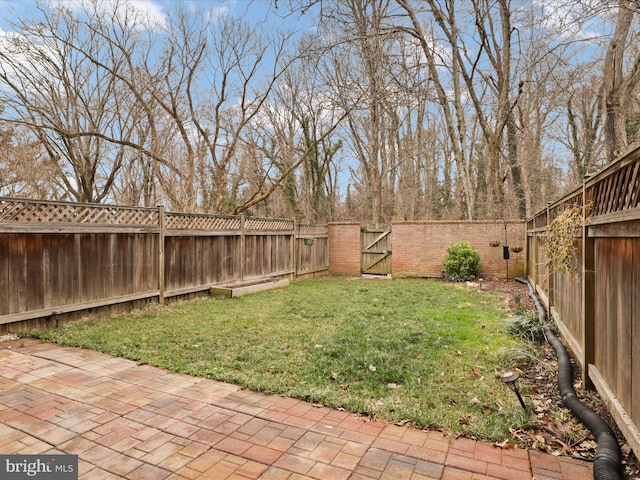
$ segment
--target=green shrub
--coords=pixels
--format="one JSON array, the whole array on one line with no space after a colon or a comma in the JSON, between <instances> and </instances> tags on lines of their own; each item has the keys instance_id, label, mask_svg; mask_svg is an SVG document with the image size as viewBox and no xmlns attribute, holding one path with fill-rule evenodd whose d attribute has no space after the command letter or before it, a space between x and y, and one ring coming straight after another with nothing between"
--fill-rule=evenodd
<instances>
[{"instance_id":1,"label":"green shrub","mask_svg":"<svg viewBox=\"0 0 640 480\"><path fill-rule=\"evenodd\" d=\"M466 241L461 242L447 247L447 255L444 264L444 271L447 278L452 281L460 282L478 278L481 266L480 259L480 254Z\"/></svg>"},{"instance_id":2,"label":"green shrub","mask_svg":"<svg viewBox=\"0 0 640 480\"><path fill-rule=\"evenodd\" d=\"M516 337L531 342L541 343L546 341L546 337L544 331L545 327L549 327L551 331L555 334L557 333L557 328L553 322L541 319L535 311L527 310L523 310L514 318L507 321L506 328L507 332Z\"/></svg>"}]
</instances>

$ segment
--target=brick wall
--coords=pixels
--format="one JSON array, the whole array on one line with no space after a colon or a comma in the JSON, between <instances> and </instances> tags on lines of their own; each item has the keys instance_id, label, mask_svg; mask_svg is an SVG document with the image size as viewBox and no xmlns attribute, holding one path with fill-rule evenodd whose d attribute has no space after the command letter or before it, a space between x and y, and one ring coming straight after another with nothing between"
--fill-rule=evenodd
<instances>
[{"instance_id":1,"label":"brick wall","mask_svg":"<svg viewBox=\"0 0 640 480\"><path fill-rule=\"evenodd\" d=\"M464 240L468 242L480 253L483 277L506 278L506 263L503 259L503 246L505 242L505 222L481 221L425 221L423 222L398 222L392 224L392 276L397 277L417 276L422 277L440 277L442 273L442 265L445 259L447 246ZM329 254L330 272L339 274L358 275L360 271L360 224L329 224ZM508 242L511 247L525 247L525 222L507 222L507 234ZM509 270L509 277L524 276L525 250L519 252L510 251ZM500 243L495 248L489 244L496 241Z\"/></svg>"},{"instance_id":2,"label":"brick wall","mask_svg":"<svg viewBox=\"0 0 640 480\"><path fill-rule=\"evenodd\" d=\"M505 240L504 223L487 221L469 222L435 222L411 222L393 223L392 228L392 275L397 277L408 276L441 276L447 246L464 241L469 242L480 254L483 276L502 278L506 277L506 263L503 259L503 247ZM506 227L509 246L525 247L525 222L508 222ZM524 275L524 265L525 251L517 253L510 250L509 277ZM498 240L500 246L492 247L490 243Z\"/></svg>"},{"instance_id":3,"label":"brick wall","mask_svg":"<svg viewBox=\"0 0 640 480\"><path fill-rule=\"evenodd\" d=\"M329 267L330 273L348 275L360 275L360 269L361 265L360 260L361 245L360 234L361 225L358 223L331 223L328 228L329 242Z\"/></svg>"}]
</instances>

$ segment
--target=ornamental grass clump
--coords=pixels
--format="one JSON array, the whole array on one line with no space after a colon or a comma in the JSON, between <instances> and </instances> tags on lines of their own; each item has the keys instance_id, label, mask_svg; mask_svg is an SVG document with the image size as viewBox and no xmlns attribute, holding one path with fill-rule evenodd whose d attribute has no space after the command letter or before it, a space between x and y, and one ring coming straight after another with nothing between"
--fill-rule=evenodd
<instances>
[{"instance_id":1,"label":"ornamental grass clump","mask_svg":"<svg viewBox=\"0 0 640 480\"><path fill-rule=\"evenodd\" d=\"M464 241L451 245L447 247L447 255L443 265L445 274L448 279L455 282L467 281L478 278L481 266L479 252L472 247L468 242Z\"/></svg>"}]
</instances>

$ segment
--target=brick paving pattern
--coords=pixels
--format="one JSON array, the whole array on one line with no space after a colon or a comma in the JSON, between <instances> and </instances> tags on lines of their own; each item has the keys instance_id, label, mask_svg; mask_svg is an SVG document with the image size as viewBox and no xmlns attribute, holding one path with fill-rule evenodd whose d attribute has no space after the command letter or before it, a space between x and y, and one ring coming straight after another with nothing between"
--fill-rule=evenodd
<instances>
[{"instance_id":1,"label":"brick paving pattern","mask_svg":"<svg viewBox=\"0 0 640 480\"><path fill-rule=\"evenodd\" d=\"M80 479L92 480L113 479L169 480L222 479L294 479L493 480L591 480L592 468L588 462L526 450L505 450L464 438L452 439L434 431L424 431L361 419L348 412L315 407L307 402L282 397L257 394L228 384L179 374L90 351L25 340L0 343L0 454L78 454Z\"/></svg>"}]
</instances>

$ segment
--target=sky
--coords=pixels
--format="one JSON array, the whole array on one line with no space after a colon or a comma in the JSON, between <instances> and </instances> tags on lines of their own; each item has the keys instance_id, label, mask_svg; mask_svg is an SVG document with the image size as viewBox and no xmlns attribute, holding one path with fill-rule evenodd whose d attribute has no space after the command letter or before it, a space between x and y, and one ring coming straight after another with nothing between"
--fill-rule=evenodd
<instances>
[{"instance_id":1,"label":"sky","mask_svg":"<svg viewBox=\"0 0 640 480\"><path fill-rule=\"evenodd\" d=\"M271 21L277 21L280 16L272 0L186 0L182 1L174 0L128 0L128 2L147 14L151 19L161 25L166 22L167 18L180 3L201 10L210 10L216 14L222 14L228 12L243 16L248 20L257 22L264 21L266 17ZM34 11L36 0L0 0L0 27L5 28L4 18L12 12L25 15L30 11ZM74 9L78 9L84 0L46 0L42 3L52 5L59 4ZM106 4L113 3L117 0L102 0ZM298 20L289 19L293 24Z\"/></svg>"}]
</instances>

